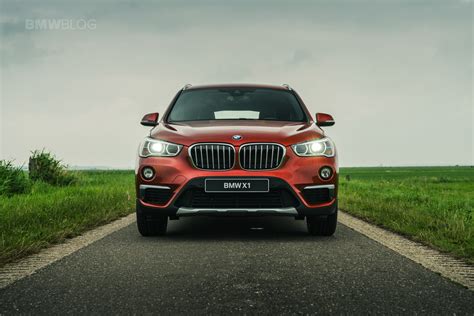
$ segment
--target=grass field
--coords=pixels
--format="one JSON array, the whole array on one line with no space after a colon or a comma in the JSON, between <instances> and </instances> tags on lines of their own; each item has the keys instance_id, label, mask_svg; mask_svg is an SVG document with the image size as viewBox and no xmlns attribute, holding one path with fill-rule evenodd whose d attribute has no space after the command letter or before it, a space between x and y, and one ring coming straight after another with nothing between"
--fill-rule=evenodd
<instances>
[{"instance_id":1,"label":"grass field","mask_svg":"<svg viewBox=\"0 0 474 316\"><path fill-rule=\"evenodd\" d=\"M64 187L54 187L42 182L38 182L33 185L32 192L28 194L21 194L10 197L0 196L0 266L8 262L35 252L51 244L60 242L67 238L75 236L94 227L98 226L134 211L135 199L133 171L88 171L78 173L80 180L77 184Z\"/></svg>"},{"instance_id":2,"label":"grass field","mask_svg":"<svg viewBox=\"0 0 474 316\"><path fill-rule=\"evenodd\" d=\"M409 168L343 168L341 171L339 197L339 207L351 214L442 250L450 253L474 263L474 167L411 167Z\"/></svg>"},{"instance_id":3,"label":"grass field","mask_svg":"<svg viewBox=\"0 0 474 316\"><path fill-rule=\"evenodd\" d=\"M340 197L340 208L361 218L463 258L474 264L474 168L466 167L427 167L424 168L341 168L339 199ZM35 252L53 243L57 243L134 211L133 171L87 171L78 173L80 180L77 184L64 187L54 187L41 182L33 184L32 192L11 197L0 196L0 266L8 262Z\"/></svg>"}]
</instances>

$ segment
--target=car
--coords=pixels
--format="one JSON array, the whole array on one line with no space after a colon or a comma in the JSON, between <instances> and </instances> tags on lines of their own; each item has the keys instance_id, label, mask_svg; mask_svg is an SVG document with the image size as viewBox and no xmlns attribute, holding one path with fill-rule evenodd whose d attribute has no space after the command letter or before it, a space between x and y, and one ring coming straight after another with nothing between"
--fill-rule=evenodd
<instances>
[{"instance_id":1,"label":"car","mask_svg":"<svg viewBox=\"0 0 474 316\"><path fill-rule=\"evenodd\" d=\"M333 116L323 113L316 113L314 120L300 97L289 85L217 84L213 85L184 86L173 99L160 120L158 112L144 115L141 124L152 128L149 134L140 145L135 173L136 179L136 211L138 231L144 236L166 235L168 221L187 216L287 216L306 221L309 235L333 236L337 225L338 203L338 165L335 145L321 128L334 125Z\"/></svg>"}]
</instances>

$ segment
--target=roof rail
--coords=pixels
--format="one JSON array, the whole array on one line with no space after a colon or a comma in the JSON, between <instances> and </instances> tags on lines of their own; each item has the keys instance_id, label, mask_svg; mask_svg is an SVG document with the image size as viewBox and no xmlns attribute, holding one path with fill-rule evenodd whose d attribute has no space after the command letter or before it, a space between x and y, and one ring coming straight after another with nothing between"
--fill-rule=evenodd
<instances>
[{"instance_id":1,"label":"roof rail","mask_svg":"<svg viewBox=\"0 0 474 316\"><path fill-rule=\"evenodd\" d=\"M284 87L289 90L291 90L289 91L293 90L290 86L289 84L282 84L282 87Z\"/></svg>"},{"instance_id":2,"label":"roof rail","mask_svg":"<svg viewBox=\"0 0 474 316\"><path fill-rule=\"evenodd\" d=\"M187 84L181 89L184 90L185 90L191 87L193 85L191 84Z\"/></svg>"}]
</instances>

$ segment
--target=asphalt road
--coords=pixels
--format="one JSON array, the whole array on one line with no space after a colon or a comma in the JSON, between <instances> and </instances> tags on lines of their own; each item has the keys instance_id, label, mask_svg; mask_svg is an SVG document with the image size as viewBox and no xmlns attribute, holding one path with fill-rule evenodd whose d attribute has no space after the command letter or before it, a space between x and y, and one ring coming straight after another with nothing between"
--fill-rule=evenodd
<instances>
[{"instance_id":1,"label":"asphalt road","mask_svg":"<svg viewBox=\"0 0 474 316\"><path fill-rule=\"evenodd\" d=\"M134 224L124 228L0 291L0 314L164 314L228 314L232 313L261 314L408 314L474 314L474 293L430 271L356 232L340 225L334 237L311 237L306 234L304 222L286 218L219 218L188 218L170 222L169 235L165 237L144 238L139 235Z\"/></svg>"}]
</instances>

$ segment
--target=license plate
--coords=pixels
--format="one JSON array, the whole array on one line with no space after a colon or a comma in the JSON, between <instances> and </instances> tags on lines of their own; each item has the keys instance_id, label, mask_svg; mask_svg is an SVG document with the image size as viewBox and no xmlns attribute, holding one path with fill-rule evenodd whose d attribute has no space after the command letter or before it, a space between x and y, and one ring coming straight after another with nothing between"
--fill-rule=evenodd
<instances>
[{"instance_id":1,"label":"license plate","mask_svg":"<svg viewBox=\"0 0 474 316\"><path fill-rule=\"evenodd\" d=\"M226 179L205 179L205 192L219 193L232 192L230 193L243 192L257 192L255 193L268 192L269 190L269 179L262 178L262 179L249 178L247 179L243 178L237 179L232 178Z\"/></svg>"}]
</instances>

